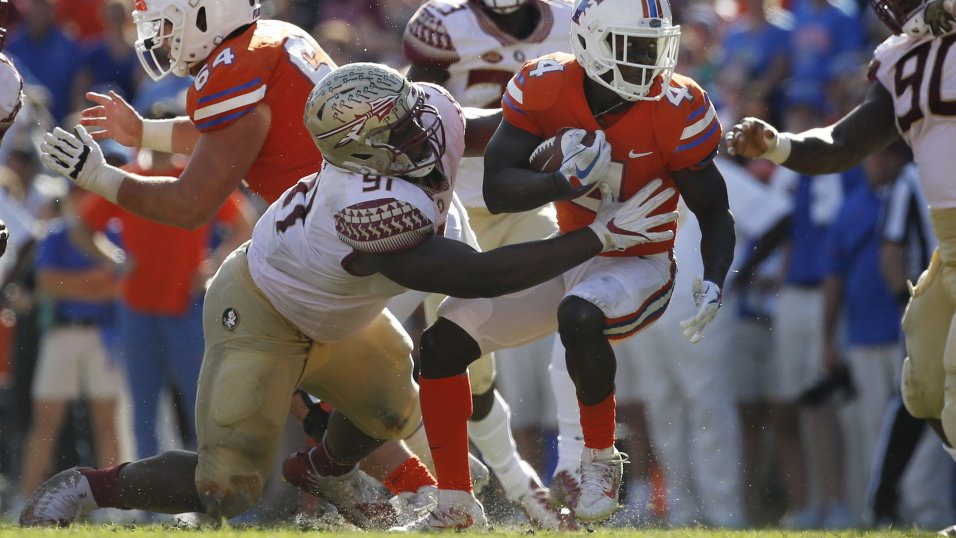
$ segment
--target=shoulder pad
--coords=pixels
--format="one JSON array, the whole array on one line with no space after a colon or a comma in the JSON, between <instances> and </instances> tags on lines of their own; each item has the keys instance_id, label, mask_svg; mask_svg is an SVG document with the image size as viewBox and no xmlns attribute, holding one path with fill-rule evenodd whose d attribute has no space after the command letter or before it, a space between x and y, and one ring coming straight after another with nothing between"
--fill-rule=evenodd
<instances>
[{"instance_id":1,"label":"shoulder pad","mask_svg":"<svg viewBox=\"0 0 956 538\"><path fill-rule=\"evenodd\" d=\"M410 202L387 198L358 203L344 208L334 215L335 227L339 239L357 251L374 254L398 253L418 246L435 233L435 224Z\"/></svg>"},{"instance_id":2,"label":"shoulder pad","mask_svg":"<svg viewBox=\"0 0 956 538\"><path fill-rule=\"evenodd\" d=\"M559 104L559 100L562 90L572 71L581 69L575 61L572 55L558 52L539 57L526 62L508 84L505 94L509 105L514 105L524 111L538 111L547 110Z\"/></svg>"}]
</instances>

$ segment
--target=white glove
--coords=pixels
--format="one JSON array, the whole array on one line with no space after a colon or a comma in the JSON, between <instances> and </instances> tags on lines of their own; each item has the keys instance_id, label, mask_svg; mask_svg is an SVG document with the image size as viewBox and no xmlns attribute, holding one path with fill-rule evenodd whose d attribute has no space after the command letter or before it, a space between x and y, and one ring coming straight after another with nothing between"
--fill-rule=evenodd
<instances>
[{"instance_id":1,"label":"white glove","mask_svg":"<svg viewBox=\"0 0 956 538\"><path fill-rule=\"evenodd\" d=\"M611 146L606 140L605 132L601 130L595 131L595 138L591 145L586 146L581 142L587 131L580 129L571 129L565 133L561 140L561 149L564 156L561 166L555 174L560 183L560 187L569 195L574 198L590 192L607 173L611 160Z\"/></svg>"},{"instance_id":2,"label":"white glove","mask_svg":"<svg viewBox=\"0 0 956 538\"><path fill-rule=\"evenodd\" d=\"M605 184L601 183L602 201L594 221L589 227L601 240L604 247L602 252L613 250L623 250L639 244L669 241L674 235L672 230L653 232L649 230L676 220L679 214L675 211L651 216L648 216L675 195L675 190L669 187L651 198L654 193L662 184L661 179L655 179L646 185L632 197L623 203L614 203L611 191Z\"/></svg>"},{"instance_id":3,"label":"white glove","mask_svg":"<svg viewBox=\"0 0 956 538\"><path fill-rule=\"evenodd\" d=\"M693 295L698 312L692 317L681 322L680 326L683 330L683 336L692 344L698 343L703 337L703 332L707 325L715 319L720 303L721 291L718 285L710 281L704 281L697 276L692 288Z\"/></svg>"},{"instance_id":4,"label":"white glove","mask_svg":"<svg viewBox=\"0 0 956 538\"><path fill-rule=\"evenodd\" d=\"M77 186L98 194L115 203L120 185L126 176L121 170L106 163L102 150L82 125L77 125L75 130L79 137L58 127L51 132L45 133L41 145L41 160L47 168L72 180Z\"/></svg>"}]
</instances>

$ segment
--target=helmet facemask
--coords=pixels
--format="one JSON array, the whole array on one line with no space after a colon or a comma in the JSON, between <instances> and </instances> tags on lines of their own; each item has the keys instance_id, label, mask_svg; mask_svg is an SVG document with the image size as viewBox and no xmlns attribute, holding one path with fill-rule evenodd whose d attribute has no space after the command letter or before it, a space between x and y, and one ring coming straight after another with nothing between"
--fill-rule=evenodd
<instances>
[{"instance_id":1,"label":"helmet facemask","mask_svg":"<svg viewBox=\"0 0 956 538\"><path fill-rule=\"evenodd\" d=\"M413 86L413 95L417 94L416 102L407 114L392 125L384 126L369 132L368 141L370 146L387 150L393 155L387 174L419 178L428 175L436 166L440 167L445 145L445 137L444 128L437 110L434 106L426 104L423 93L417 86Z\"/></svg>"},{"instance_id":2,"label":"helmet facemask","mask_svg":"<svg viewBox=\"0 0 956 538\"><path fill-rule=\"evenodd\" d=\"M571 32L571 48L577 61L584 69L590 79L613 91L626 101L647 100L662 99L676 67L681 35L680 27L672 25L670 6L666 0L648 0L636 2L629 0L578 0L572 19ZM631 47L639 47L648 51L655 49L652 54L641 54L642 50L627 50ZM648 47L648 40L652 40L655 47Z\"/></svg>"},{"instance_id":3,"label":"helmet facemask","mask_svg":"<svg viewBox=\"0 0 956 538\"><path fill-rule=\"evenodd\" d=\"M914 16L921 14L922 8L926 2L925 0L870 0L870 3L875 12L886 26L895 34L909 33L913 34L916 29L907 27L912 26L911 22L923 22L914 20Z\"/></svg>"},{"instance_id":4,"label":"helmet facemask","mask_svg":"<svg viewBox=\"0 0 956 538\"><path fill-rule=\"evenodd\" d=\"M133 17L137 30L137 39L135 43L135 47L141 63L150 78L157 81L171 73L183 77L188 75L188 66L180 58L182 51L182 38L185 27L185 15L180 7L176 5L168 5L161 12L151 11L133 11ZM164 47L164 43L168 46L168 50Z\"/></svg>"}]
</instances>

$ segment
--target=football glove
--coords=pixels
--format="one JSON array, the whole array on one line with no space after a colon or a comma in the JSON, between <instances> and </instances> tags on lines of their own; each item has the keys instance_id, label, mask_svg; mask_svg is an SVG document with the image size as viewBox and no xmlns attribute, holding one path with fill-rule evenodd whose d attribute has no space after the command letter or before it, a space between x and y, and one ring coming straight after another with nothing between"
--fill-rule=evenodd
<instances>
[{"instance_id":1,"label":"football glove","mask_svg":"<svg viewBox=\"0 0 956 538\"><path fill-rule=\"evenodd\" d=\"M681 322L680 326L683 330L683 335L690 343L697 344L703 337L703 331L715 318L720 305L721 295L720 287L714 283L697 277L692 288L693 297L698 311L694 316Z\"/></svg>"},{"instance_id":2,"label":"football glove","mask_svg":"<svg viewBox=\"0 0 956 538\"><path fill-rule=\"evenodd\" d=\"M614 203L611 191L605 184L601 184L602 201L594 222L588 226L601 240L604 248L602 252L613 250L624 250L639 244L669 241L674 235L672 230L652 232L652 229L676 220L679 214L675 211L654 215L650 215L664 203L675 195L675 190L670 187L653 196L662 183L661 179L656 179L646 185L632 197L623 203Z\"/></svg>"},{"instance_id":3,"label":"football glove","mask_svg":"<svg viewBox=\"0 0 956 538\"><path fill-rule=\"evenodd\" d=\"M112 202L116 202L119 188L125 176L121 170L106 163L102 150L81 124L75 127L76 136L58 127L52 131L44 134L41 146L41 160L48 169L70 179L79 187L98 194Z\"/></svg>"},{"instance_id":4,"label":"football glove","mask_svg":"<svg viewBox=\"0 0 956 538\"><path fill-rule=\"evenodd\" d=\"M570 198L575 198L590 192L607 173L611 160L611 146L606 140L605 134L602 130L594 131L595 138L588 147L581 142L588 132L582 129L570 129L561 138L561 150L564 158L560 167L555 173L555 177L560 189Z\"/></svg>"}]
</instances>

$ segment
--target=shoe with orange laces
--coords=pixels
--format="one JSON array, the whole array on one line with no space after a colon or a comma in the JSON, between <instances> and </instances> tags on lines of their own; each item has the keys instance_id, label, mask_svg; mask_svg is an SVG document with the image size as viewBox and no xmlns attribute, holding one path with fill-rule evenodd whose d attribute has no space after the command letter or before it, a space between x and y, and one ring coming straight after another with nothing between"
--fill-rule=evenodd
<instances>
[{"instance_id":1,"label":"shoe with orange laces","mask_svg":"<svg viewBox=\"0 0 956 538\"><path fill-rule=\"evenodd\" d=\"M285 459L283 463L283 475L286 481L304 491L328 501L334 505L344 519L362 529L386 529L398 523L398 515L394 507L390 502L390 496L386 488L357 467L342 476L324 476L318 473L311 462L307 451L300 451Z\"/></svg>"},{"instance_id":2,"label":"shoe with orange laces","mask_svg":"<svg viewBox=\"0 0 956 538\"><path fill-rule=\"evenodd\" d=\"M623 474L623 465L628 459L628 455L620 452L613 446L609 449L599 450L585 447L582 454L581 469L581 495L575 513L578 519L585 522L598 522L610 518L619 507L618 503L619 491Z\"/></svg>"},{"instance_id":3,"label":"shoe with orange laces","mask_svg":"<svg viewBox=\"0 0 956 538\"><path fill-rule=\"evenodd\" d=\"M70 525L82 516L91 512L97 508L88 481L82 474L80 468L72 468L56 474L41 485L24 506L19 516L19 524L24 527L66 527Z\"/></svg>"},{"instance_id":4,"label":"shoe with orange laces","mask_svg":"<svg viewBox=\"0 0 956 538\"><path fill-rule=\"evenodd\" d=\"M484 530L489 526L481 503L469 491L451 490L439 490L436 504L431 507L419 520L406 525L390 529L391 532L430 532L450 530Z\"/></svg>"},{"instance_id":5,"label":"shoe with orange laces","mask_svg":"<svg viewBox=\"0 0 956 538\"><path fill-rule=\"evenodd\" d=\"M558 472L552 477L552 481L550 489L550 501L555 506L568 508L573 515L577 507L581 492L580 487L580 481L577 475L577 471L562 470Z\"/></svg>"}]
</instances>

